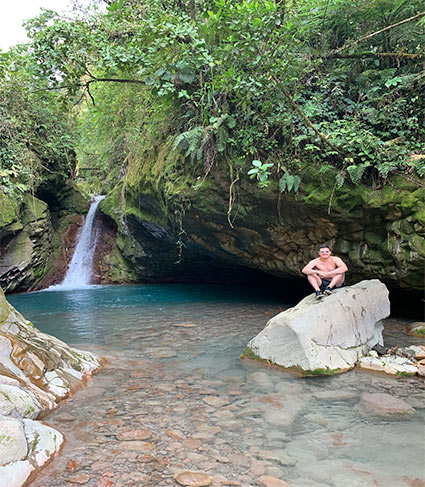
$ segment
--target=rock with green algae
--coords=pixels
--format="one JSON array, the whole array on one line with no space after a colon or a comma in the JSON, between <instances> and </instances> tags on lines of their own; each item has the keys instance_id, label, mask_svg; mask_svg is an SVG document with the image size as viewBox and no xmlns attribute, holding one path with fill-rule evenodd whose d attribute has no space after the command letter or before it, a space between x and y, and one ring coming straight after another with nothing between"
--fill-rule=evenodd
<instances>
[{"instance_id":1,"label":"rock with green algae","mask_svg":"<svg viewBox=\"0 0 425 487\"><path fill-rule=\"evenodd\" d=\"M411 324L410 324L408 328L408 334L413 336L422 337L425 339L425 322L415 322Z\"/></svg>"},{"instance_id":2,"label":"rock with green algae","mask_svg":"<svg viewBox=\"0 0 425 487\"><path fill-rule=\"evenodd\" d=\"M0 213L0 228L13 224L16 220L19 212L20 203L17 199L10 196L8 192L5 192L5 188L2 191L0 187L0 207L2 211Z\"/></svg>"},{"instance_id":3,"label":"rock with green algae","mask_svg":"<svg viewBox=\"0 0 425 487\"><path fill-rule=\"evenodd\" d=\"M55 337L40 332L7 302L2 290L0 288L0 424L7 424L11 434L5 434L5 428L0 427L0 476L0 485L11 487L22 487L36 468L40 468L59 450L64 438L61 433L35 420L36 418L57 407L59 402L71 392L83 385L96 369L100 367L99 359L91 353L78 350L70 347Z\"/></svg>"},{"instance_id":4,"label":"rock with green algae","mask_svg":"<svg viewBox=\"0 0 425 487\"><path fill-rule=\"evenodd\" d=\"M86 212L89 206L89 199L69 183L59 180L47 178L37 190L37 195L45 200L40 199L31 194L26 194L17 196L12 194L0 185L0 284L5 291L27 290L33 290L53 281L57 282L57 276L53 275L58 273L62 277L67 262L60 258L59 254L69 247L62 237L78 216Z\"/></svg>"}]
</instances>

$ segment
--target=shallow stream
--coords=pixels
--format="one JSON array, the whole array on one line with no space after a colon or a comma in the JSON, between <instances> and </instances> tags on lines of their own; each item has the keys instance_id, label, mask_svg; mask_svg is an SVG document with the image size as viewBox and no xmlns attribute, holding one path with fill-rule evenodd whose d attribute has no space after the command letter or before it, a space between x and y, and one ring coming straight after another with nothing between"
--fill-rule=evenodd
<instances>
[{"instance_id":1,"label":"shallow stream","mask_svg":"<svg viewBox=\"0 0 425 487\"><path fill-rule=\"evenodd\" d=\"M321 378L301 378L276 368L238 358L247 342L263 329L268 319L293 303L264 290L210 285L144 285L140 286L101 286L81 289L32 293L9 296L10 302L40 329L82 349L90 350L107 358L108 364L89 384L43 420L65 434L67 441L61 454L32 482L31 487L62 487L70 485L85 485L89 487L176 486L173 475L182 469L207 472L213 479L213 486L255 486L260 475L270 475L286 481L293 487L362 487L367 486L424 487L425 433L425 391L423 379L396 379L368 372L352 371L338 376ZM415 408L415 414L408 420L393 421L363 417L356 406L362 392L385 392L402 399ZM404 333L407 321L390 319L385 322L386 345L422 343Z\"/></svg>"}]
</instances>

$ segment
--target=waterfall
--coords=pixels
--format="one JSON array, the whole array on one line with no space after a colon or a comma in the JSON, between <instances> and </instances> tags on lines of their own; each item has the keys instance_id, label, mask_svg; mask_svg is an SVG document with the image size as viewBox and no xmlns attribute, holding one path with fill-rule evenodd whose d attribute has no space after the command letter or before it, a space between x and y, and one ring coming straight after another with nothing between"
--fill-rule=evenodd
<instances>
[{"instance_id":1,"label":"waterfall","mask_svg":"<svg viewBox=\"0 0 425 487\"><path fill-rule=\"evenodd\" d=\"M93 268L93 261L94 253L98 239L98 232L94 232L93 226L95 214L99 204L106 196L96 196L93 200L81 231L78 243L64 279L60 286L69 287L77 287L89 285Z\"/></svg>"}]
</instances>

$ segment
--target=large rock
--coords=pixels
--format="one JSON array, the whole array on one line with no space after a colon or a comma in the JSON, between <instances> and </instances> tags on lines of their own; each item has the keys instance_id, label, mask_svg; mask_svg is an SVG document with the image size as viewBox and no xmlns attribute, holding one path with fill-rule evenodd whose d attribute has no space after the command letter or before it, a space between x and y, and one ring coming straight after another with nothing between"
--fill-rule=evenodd
<instances>
[{"instance_id":1,"label":"large rock","mask_svg":"<svg viewBox=\"0 0 425 487\"><path fill-rule=\"evenodd\" d=\"M40 422L29 419L25 419L23 420L26 438L29 446L28 457L33 465L40 467L44 465L50 458L53 455L59 451L64 439L62 434L54 429Z\"/></svg>"},{"instance_id":2,"label":"large rock","mask_svg":"<svg viewBox=\"0 0 425 487\"><path fill-rule=\"evenodd\" d=\"M98 360L93 354L74 349L52 336L40 332L7 302L0 287L0 486L19 487L24 484L35 468L40 468L59 450L63 440L61 433L33 419L57 407L61 400L78 387L84 385L85 381L100 365Z\"/></svg>"},{"instance_id":3,"label":"large rock","mask_svg":"<svg viewBox=\"0 0 425 487\"><path fill-rule=\"evenodd\" d=\"M27 456L28 449L23 426L19 420L2 416L0 416L0 465L3 466L9 463L22 460Z\"/></svg>"},{"instance_id":4,"label":"large rock","mask_svg":"<svg viewBox=\"0 0 425 487\"><path fill-rule=\"evenodd\" d=\"M412 361L406 358L390 354L388 355L384 355L380 357L371 355L363 357L359 360L358 366L364 369L377 371L392 375L401 376L410 376L418 374L418 367L416 367Z\"/></svg>"},{"instance_id":5,"label":"large rock","mask_svg":"<svg viewBox=\"0 0 425 487\"><path fill-rule=\"evenodd\" d=\"M358 360L370 350L377 343L383 344L382 333L383 326L381 321L391 313L387 287L378 280L361 281L355 285L336 290L332 295L320 300L316 300L314 294L307 296L296 306L281 313L270 320L263 331L250 341L242 356L260 359L284 367L300 371L305 375L318 375L339 373L353 368Z\"/></svg>"},{"instance_id":6,"label":"large rock","mask_svg":"<svg viewBox=\"0 0 425 487\"><path fill-rule=\"evenodd\" d=\"M346 185L336 189L334 184L337 171L318 178L316 168L307 163L301 168L302 182L297 194L280 192L276 181L271 181L267 188L260 189L243 175L234 187L236 195L229 209L229 192L228 167L236 167L240 162L224 161L213 168L207 178L192 179L193 174L184 176L181 172L184 162L177 164L174 158L167 162L170 152L164 145L156 154L153 149L143 161L143 171L138 166L137 158L133 162L133 168L127 170L132 177L120 182L101 204L101 209L116 221L117 227L117 246L123 257L109 259L111 267L102 269L122 281L126 281L127 269L132 270L127 279L145 280L199 280L199 275L212 280L223 267L228 270L227 279L241 275L247 268L284 278L302 278L301 270L308 261L317 256L317 246L324 243L331 246L335 254L342 258L350 270L350 282L377 278L393 289L416 291L405 296L419 303L424 287L423 273L425 258L425 191L422 182L408 181L401 176L390 177L387 184L381 188L372 188L368 185ZM178 173L168 172L174 167L179 167ZM159 167L168 169L157 172Z\"/></svg>"},{"instance_id":7,"label":"large rock","mask_svg":"<svg viewBox=\"0 0 425 487\"><path fill-rule=\"evenodd\" d=\"M4 466L0 466L0 485L10 487L20 487L25 484L25 483L31 474L35 469L33 465L27 460L14 462Z\"/></svg>"}]
</instances>

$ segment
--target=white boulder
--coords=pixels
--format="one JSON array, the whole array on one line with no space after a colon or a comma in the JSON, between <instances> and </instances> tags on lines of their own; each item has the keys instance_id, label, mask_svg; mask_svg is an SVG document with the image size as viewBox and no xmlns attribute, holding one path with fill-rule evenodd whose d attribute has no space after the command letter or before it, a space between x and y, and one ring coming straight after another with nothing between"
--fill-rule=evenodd
<instances>
[{"instance_id":1,"label":"white boulder","mask_svg":"<svg viewBox=\"0 0 425 487\"><path fill-rule=\"evenodd\" d=\"M28 457L35 466L41 467L49 460L51 456L59 452L61 446L64 440L64 438L62 434L56 430L40 422L29 419L23 419L25 433L29 447Z\"/></svg>"},{"instance_id":2,"label":"white boulder","mask_svg":"<svg viewBox=\"0 0 425 487\"><path fill-rule=\"evenodd\" d=\"M42 407L34 394L29 391L23 389L19 386L1 383L1 375L0 378L0 414L15 417L23 417L36 418L42 410Z\"/></svg>"},{"instance_id":3,"label":"white boulder","mask_svg":"<svg viewBox=\"0 0 425 487\"><path fill-rule=\"evenodd\" d=\"M390 303L386 286L378 280L367 280L348 287L335 290L333 294L317 301L314 294L308 296L295 306L279 314L270 320L262 331L250 341L242 356L259 359L284 367L300 371L305 375L319 375L339 373L353 368L358 360L363 356L376 344L383 344L381 320L390 315Z\"/></svg>"},{"instance_id":4,"label":"white boulder","mask_svg":"<svg viewBox=\"0 0 425 487\"><path fill-rule=\"evenodd\" d=\"M364 369L373 370L386 373L392 375L405 376L414 375L418 372L418 368L409 360L405 358L394 355L387 355L379 357L370 356L362 357L359 361L358 366Z\"/></svg>"},{"instance_id":5,"label":"white boulder","mask_svg":"<svg viewBox=\"0 0 425 487\"><path fill-rule=\"evenodd\" d=\"M63 440L62 433L34 420L42 414L57 407L60 401L80 387L84 386L87 378L101 365L98 359L94 354L72 348L57 338L40 332L8 303L0 287L0 487L20 487L26 483L35 470L41 467L59 450Z\"/></svg>"},{"instance_id":6,"label":"white boulder","mask_svg":"<svg viewBox=\"0 0 425 487\"><path fill-rule=\"evenodd\" d=\"M0 416L0 465L3 466L11 462L14 462L22 460L26 457L28 448L22 423L17 419L4 416Z\"/></svg>"},{"instance_id":7,"label":"white boulder","mask_svg":"<svg viewBox=\"0 0 425 487\"><path fill-rule=\"evenodd\" d=\"M11 487L20 487L24 485L30 475L34 470L34 466L27 460L10 463L5 466L0 466L0 486Z\"/></svg>"}]
</instances>

